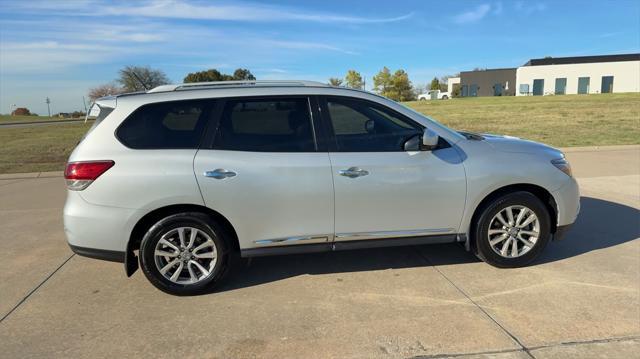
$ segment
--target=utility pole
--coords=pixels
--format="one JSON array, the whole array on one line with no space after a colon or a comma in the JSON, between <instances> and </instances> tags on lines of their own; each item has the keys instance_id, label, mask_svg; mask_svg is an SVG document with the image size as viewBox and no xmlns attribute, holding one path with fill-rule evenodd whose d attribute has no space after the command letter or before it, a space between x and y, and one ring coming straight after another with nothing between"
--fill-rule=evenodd
<instances>
[{"instance_id":1,"label":"utility pole","mask_svg":"<svg viewBox=\"0 0 640 359\"><path fill-rule=\"evenodd\" d=\"M85 113L86 115L87 111L87 108L85 98L85 96L81 97L83 98L83 102Z\"/></svg>"},{"instance_id":2,"label":"utility pole","mask_svg":"<svg viewBox=\"0 0 640 359\"><path fill-rule=\"evenodd\" d=\"M48 109L48 115L49 119L51 117L50 106L50 102L51 102L49 98L47 97L45 102L46 102Z\"/></svg>"}]
</instances>

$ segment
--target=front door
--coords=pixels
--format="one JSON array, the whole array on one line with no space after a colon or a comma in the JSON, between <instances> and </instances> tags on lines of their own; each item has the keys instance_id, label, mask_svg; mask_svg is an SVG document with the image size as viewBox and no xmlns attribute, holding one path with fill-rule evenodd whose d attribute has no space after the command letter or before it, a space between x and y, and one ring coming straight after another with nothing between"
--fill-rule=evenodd
<instances>
[{"instance_id":1,"label":"front door","mask_svg":"<svg viewBox=\"0 0 640 359\"><path fill-rule=\"evenodd\" d=\"M612 93L613 91L613 85L614 77L612 76L603 76L602 79L601 89L601 93Z\"/></svg>"},{"instance_id":2,"label":"front door","mask_svg":"<svg viewBox=\"0 0 640 359\"><path fill-rule=\"evenodd\" d=\"M430 151L404 152L405 141L423 132L422 126L400 114L382 105L367 101L342 97L327 97L322 112L327 114L329 127L335 141L330 149L330 154L335 191L335 229L336 241L454 234L458 228L465 203L466 183L464 170L458 152L451 147Z\"/></svg>"},{"instance_id":3,"label":"front door","mask_svg":"<svg viewBox=\"0 0 640 359\"><path fill-rule=\"evenodd\" d=\"M544 92L544 79L535 79L533 82L533 87L532 92L534 96L542 96Z\"/></svg>"},{"instance_id":4,"label":"front door","mask_svg":"<svg viewBox=\"0 0 640 359\"><path fill-rule=\"evenodd\" d=\"M290 245L329 242L333 237L334 222L333 183L328 153L318 149L309 99L305 97L264 97L260 99L232 99L219 106L219 122L213 138L213 143L198 151L194 161L194 173L199 185L206 205L226 217L235 229L242 249L279 245Z\"/></svg>"}]
</instances>

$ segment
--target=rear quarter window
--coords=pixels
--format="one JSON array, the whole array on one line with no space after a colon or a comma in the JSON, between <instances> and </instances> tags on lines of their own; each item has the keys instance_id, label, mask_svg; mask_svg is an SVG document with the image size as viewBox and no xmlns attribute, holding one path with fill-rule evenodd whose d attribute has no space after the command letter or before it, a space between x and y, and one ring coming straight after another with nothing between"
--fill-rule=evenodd
<instances>
[{"instance_id":1,"label":"rear quarter window","mask_svg":"<svg viewBox=\"0 0 640 359\"><path fill-rule=\"evenodd\" d=\"M199 101L178 101L143 105L122 122L116 131L116 136L125 146L136 149L188 149L197 148L206 126L208 109L210 102L197 100Z\"/></svg>"}]
</instances>

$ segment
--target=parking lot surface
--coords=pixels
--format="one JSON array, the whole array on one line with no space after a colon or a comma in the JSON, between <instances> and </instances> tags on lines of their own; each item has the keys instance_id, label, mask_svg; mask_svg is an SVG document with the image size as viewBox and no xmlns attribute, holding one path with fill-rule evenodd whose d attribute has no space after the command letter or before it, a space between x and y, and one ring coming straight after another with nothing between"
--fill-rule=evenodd
<instances>
[{"instance_id":1,"label":"parking lot surface","mask_svg":"<svg viewBox=\"0 0 640 359\"><path fill-rule=\"evenodd\" d=\"M448 356L515 358L546 358L631 357L640 352L640 146L571 150L567 153L581 187L581 215L565 241L550 243L543 256L530 267L517 269L497 269L483 263L457 245L434 245L259 258L241 264L216 293L192 297L173 297L153 288L139 271L131 278L126 278L121 264L93 260L73 255L65 243L61 214L66 189L62 178L13 175L0 180L0 243L3 249L0 264L0 357L106 357L121 356L245 358L394 358Z\"/></svg>"}]
</instances>

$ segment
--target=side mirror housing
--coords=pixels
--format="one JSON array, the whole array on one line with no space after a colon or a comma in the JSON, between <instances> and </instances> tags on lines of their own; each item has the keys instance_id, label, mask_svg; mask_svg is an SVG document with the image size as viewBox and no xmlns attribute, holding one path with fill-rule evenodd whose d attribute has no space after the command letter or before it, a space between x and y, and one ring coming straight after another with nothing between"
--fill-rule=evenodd
<instances>
[{"instance_id":1,"label":"side mirror housing","mask_svg":"<svg viewBox=\"0 0 640 359\"><path fill-rule=\"evenodd\" d=\"M433 131L427 128L426 127L422 136L422 144L423 150L432 150L436 148L439 142L439 136Z\"/></svg>"},{"instance_id":2,"label":"side mirror housing","mask_svg":"<svg viewBox=\"0 0 640 359\"><path fill-rule=\"evenodd\" d=\"M416 135L407 140L404 145L404 151L410 152L417 151L429 151L434 149L438 146L439 140L439 136L434 132L428 129L425 129L422 135Z\"/></svg>"}]
</instances>

